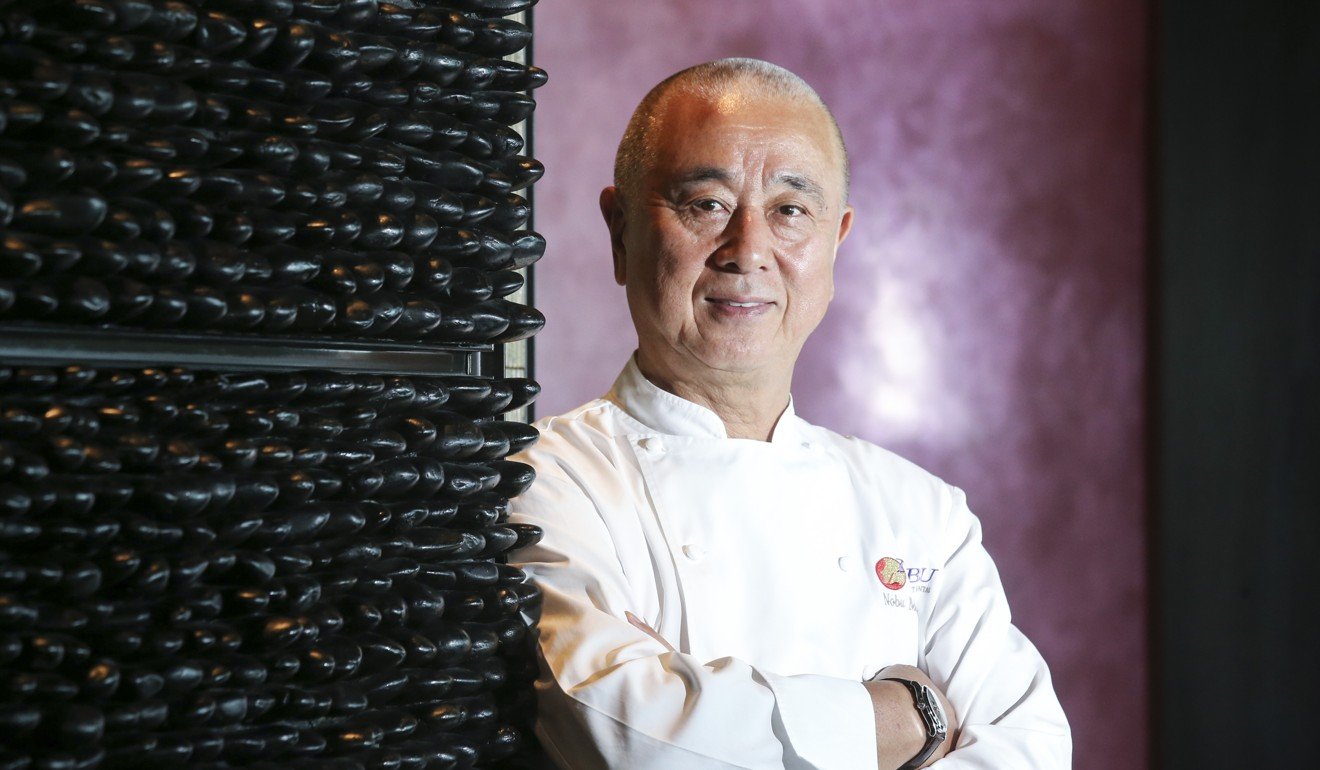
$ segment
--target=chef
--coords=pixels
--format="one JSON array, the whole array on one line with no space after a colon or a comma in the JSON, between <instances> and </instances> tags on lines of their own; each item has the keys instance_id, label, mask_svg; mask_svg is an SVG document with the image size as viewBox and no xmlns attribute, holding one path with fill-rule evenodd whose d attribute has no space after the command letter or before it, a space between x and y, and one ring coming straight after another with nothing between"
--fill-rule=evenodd
<instances>
[{"instance_id":1,"label":"chef","mask_svg":"<svg viewBox=\"0 0 1320 770\"><path fill-rule=\"evenodd\" d=\"M514 519L544 527L545 539L515 556L542 588L538 737L560 767L680 770L685 768L994 769L1059 770L1070 767L1071 736L1042 657L1011 621L1004 591L961 491L879 447L808 423L795 415L789 389L799 352L832 300L834 255L852 227L846 152L837 124L814 90L788 70L758 60L728 59L685 69L656 86L635 111L618 150L614 182L599 201L611 238L615 279L624 286L639 345L606 396L539 423L542 440L520 458L536 467L538 481L515 504Z\"/></svg>"}]
</instances>

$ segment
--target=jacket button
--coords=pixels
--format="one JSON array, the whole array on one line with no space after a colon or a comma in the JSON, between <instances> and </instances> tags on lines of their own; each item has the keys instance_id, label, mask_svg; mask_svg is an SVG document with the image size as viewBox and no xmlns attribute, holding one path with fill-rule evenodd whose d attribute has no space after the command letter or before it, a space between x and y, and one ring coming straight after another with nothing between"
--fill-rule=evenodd
<instances>
[{"instance_id":1,"label":"jacket button","mask_svg":"<svg viewBox=\"0 0 1320 770\"><path fill-rule=\"evenodd\" d=\"M852 557L846 556L842 556L837 559L837 565L840 570L846 572L852 572L855 566L855 561Z\"/></svg>"},{"instance_id":2,"label":"jacket button","mask_svg":"<svg viewBox=\"0 0 1320 770\"><path fill-rule=\"evenodd\" d=\"M662 454L665 450L663 444L659 439L651 438L646 438L639 442L642 449L651 454Z\"/></svg>"},{"instance_id":3,"label":"jacket button","mask_svg":"<svg viewBox=\"0 0 1320 770\"><path fill-rule=\"evenodd\" d=\"M683 554L690 560L695 561L699 561L706 556L706 550L701 546L697 544L687 544L682 547Z\"/></svg>"}]
</instances>

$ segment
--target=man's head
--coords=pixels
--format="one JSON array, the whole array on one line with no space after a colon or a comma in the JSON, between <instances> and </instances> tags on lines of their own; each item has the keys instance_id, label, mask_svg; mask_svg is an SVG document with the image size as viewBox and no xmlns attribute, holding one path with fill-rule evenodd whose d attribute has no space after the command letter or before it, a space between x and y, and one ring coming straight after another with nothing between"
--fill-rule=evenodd
<instances>
[{"instance_id":1,"label":"man's head","mask_svg":"<svg viewBox=\"0 0 1320 770\"><path fill-rule=\"evenodd\" d=\"M765 378L786 388L802 343L819 322L833 294L833 256L851 226L851 210L846 205L847 159L837 125L815 92L794 74L766 62L734 59L699 65L668 78L649 93L633 116L618 153L615 186L602 191L601 208L611 232L616 280L625 286L639 341L639 361L645 373L665 383L726 378Z\"/></svg>"},{"instance_id":2,"label":"man's head","mask_svg":"<svg viewBox=\"0 0 1320 770\"><path fill-rule=\"evenodd\" d=\"M732 87L748 85L760 96L780 96L792 101L816 106L828 119L833 132L843 174L843 193L846 201L850 178L850 165L842 133L831 111L811 86L790 70L762 60L747 58L726 58L693 66L671 75L651 89L638 105L630 119L616 153L614 169L614 185L622 191L632 190L654 157L649 141L657 118L667 104L667 99L677 93L687 93L717 99Z\"/></svg>"}]
</instances>

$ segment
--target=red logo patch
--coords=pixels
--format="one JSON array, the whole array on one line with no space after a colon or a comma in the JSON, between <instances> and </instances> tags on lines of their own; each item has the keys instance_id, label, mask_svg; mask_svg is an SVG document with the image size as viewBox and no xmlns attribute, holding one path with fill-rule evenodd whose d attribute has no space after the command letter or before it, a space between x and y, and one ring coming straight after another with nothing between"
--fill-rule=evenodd
<instances>
[{"instance_id":1,"label":"red logo patch","mask_svg":"<svg viewBox=\"0 0 1320 770\"><path fill-rule=\"evenodd\" d=\"M875 571L881 583L888 589L896 591L902 588L907 582L907 574L900 560L892 557L885 557L876 562Z\"/></svg>"}]
</instances>

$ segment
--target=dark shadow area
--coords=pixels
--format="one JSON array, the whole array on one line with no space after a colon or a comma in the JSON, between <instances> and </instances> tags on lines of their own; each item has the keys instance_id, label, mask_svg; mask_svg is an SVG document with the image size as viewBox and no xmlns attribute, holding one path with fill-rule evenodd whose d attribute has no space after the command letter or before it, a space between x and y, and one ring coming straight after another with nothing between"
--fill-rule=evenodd
<instances>
[{"instance_id":1,"label":"dark shadow area","mask_svg":"<svg viewBox=\"0 0 1320 770\"><path fill-rule=\"evenodd\" d=\"M1315 615L1320 602L1320 397L1320 15L1316 3L1166 2L1157 7L1155 204L1153 290L1154 435L1152 577L1156 633L1153 681L1156 697L1155 766L1163 768L1308 767L1314 760L1310 724L1320 709L1320 667L1313 658L1320 641Z\"/></svg>"}]
</instances>

